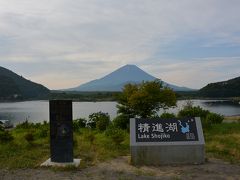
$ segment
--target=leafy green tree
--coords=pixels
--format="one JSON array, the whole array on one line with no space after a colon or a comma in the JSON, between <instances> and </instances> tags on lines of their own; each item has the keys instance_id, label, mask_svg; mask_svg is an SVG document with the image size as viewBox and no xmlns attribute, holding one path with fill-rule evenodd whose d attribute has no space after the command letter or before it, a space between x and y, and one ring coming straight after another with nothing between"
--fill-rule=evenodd
<instances>
[{"instance_id":1,"label":"leafy green tree","mask_svg":"<svg viewBox=\"0 0 240 180\"><path fill-rule=\"evenodd\" d=\"M158 80L154 80L156 81L150 81L144 82L144 81L140 84L128 84L124 86L122 94L118 96L118 103L117 107L118 109L118 113L123 114L128 116L129 118L138 116L143 118L147 118L152 116L156 114L159 110L161 108L166 109L168 108L176 105L176 97L174 92L170 89L166 87L163 87L161 82Z\"/></svg>"}]
</instances>

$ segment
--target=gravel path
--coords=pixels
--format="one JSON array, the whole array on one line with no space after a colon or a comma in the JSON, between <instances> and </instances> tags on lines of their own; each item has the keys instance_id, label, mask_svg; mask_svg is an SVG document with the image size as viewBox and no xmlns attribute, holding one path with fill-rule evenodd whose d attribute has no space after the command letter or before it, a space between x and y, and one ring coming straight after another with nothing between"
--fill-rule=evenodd
<instances>
[{"instance_id":1,"label":"gravel path","mask_svg":"<svg viewBox=\"0 0 240 180\"><path fill-rule=\"evenodd\" d=\"M120 157L110 161L98 164L99 165L80 170L64 171L58 171L51 169L46 168L28 169L24 169L10 170L4 169L0 170L0 180L53 180L73 180L77 179L81 180L88 179L114 179L124 180L137 179L201 179L218 179L216 180L227 179L240 180L240 166L227 163L220 160L212 159L202 165L193 165L171 166L148 167L144 166L140 167L136 167L129 165L129 157Z\"/></svg>"}]
</instances>

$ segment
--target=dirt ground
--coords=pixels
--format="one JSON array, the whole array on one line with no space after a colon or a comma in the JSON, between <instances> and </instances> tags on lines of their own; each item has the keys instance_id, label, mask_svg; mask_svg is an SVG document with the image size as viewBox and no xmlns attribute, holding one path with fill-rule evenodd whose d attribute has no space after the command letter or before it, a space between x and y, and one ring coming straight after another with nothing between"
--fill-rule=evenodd
<instances>
[{"instance_id":1,"label":"dirt ground","mask_svg":"<svg viewBox=\"0 0 240 180\"><path fill-rule=\"evenodd\" d=\"M80 170L73 170L63 171L55 170L47 168L25 169L10 170L4 169L0 170L0 180L40 180L74 180L81 179L79 180L90 179L117 179L121 180L142 179L207 179L215 179L219 180L224 179L240 179L240 165L235 165L224 162L221 160L213 159L209 159L205 164L201 165L186 165L170 166L148 167L144 166L140 167L136 167L129 165L129 157L124 157L120 157L107 162L101 163L95 166Z\"/></svg>"}]
</instances>

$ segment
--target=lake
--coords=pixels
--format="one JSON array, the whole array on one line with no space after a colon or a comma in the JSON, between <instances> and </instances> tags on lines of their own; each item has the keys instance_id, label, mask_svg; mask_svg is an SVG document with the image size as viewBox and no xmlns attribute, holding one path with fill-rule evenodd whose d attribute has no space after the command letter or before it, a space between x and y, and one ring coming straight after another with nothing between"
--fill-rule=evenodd
<instances>
[{"instance_id":1,"label":"lake","mask_svg":"<svg viewBox=\"0 0 240 180\"><path fill-rule=\"evenodd\" d=\"M13 123L15 125L26 120L30 122L43 122L44 120L49 121L49 101L26 101L24 102L0 103L0 119L10 119ZM87 118L89 114L96 112L102 111L103 112L107 112L110 116L112 120L117 114L116 102L73 102L73 118L76 119L82 117ZM228 116L235 115L240 115L240 104L229 101L221 100L192 100L194 106L200 106L205 109L209 110L213 112ZM187 102L184 100L179 100L177 103L177 107L169 109L168 112L172 112L176 114L183 106ZM162 113L162 111L158 113Z\"/></svg>"}]
</instances>

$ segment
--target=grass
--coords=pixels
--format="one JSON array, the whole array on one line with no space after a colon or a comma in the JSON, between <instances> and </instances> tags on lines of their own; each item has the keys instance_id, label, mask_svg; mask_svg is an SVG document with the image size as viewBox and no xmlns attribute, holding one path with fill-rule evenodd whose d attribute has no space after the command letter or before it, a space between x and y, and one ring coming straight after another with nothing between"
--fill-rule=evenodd
<instances>
[{"instance_id":1,"label":"grass","mask_svg":"<svg viewBox=\"0 0 240 180\"><path fill-rule=\"evenodd\" d=\"M50 155L49 134L45 137L40 137L41 131L44 125L40 125L42 126L23 128L16 128L9 132L13 135L14 139L13 141L4 143L0 141L0 168L14 168L12 169L21 168L32 168L39 167L41 163L48 159ZM99 132L95 130L82 129L78 132L74 132L74 158L81 158L81 164L79 168L83 168L94 165L100 162L116 157L123 155L127 155L129 152L129 134L126 132L124 135L124 140L121 144L117 145L113 142L113 140L106 136L104 132ZM26 138L26 134L30 133L34 134L33 135L33 140L29 141ZM89 138L89 134L91 134L91 138Z\"/></svg>"},{"instance_id":2,"label":"grass","mask_svg":"<svg viewBox=\"0 0 240 180\"><path fill-rule=\"evenodd\" d=\"M83 129L81 133L82 134L76 133L74 133L75 140L77 141L77 145L74 150L74 156L82 159L81 163L82 163L82 161L85 166L94 165L100 162L108 160L119 156L126 155L129 153L129 134L127 133L125 134L125 138L124 142L119 145L116 145L110 138L106 136L104 132L100 133L102 132L92 131L87 129ZM91 140L89 140L89 133L93 134L94 138L93 139L91 135Z\"/></svg>"},{"instance_id":3,"label":"grass","mask_svg":"<svg viewBox=\"0 0 240 180\"><path fill-rule=\"evenodd\" d=\"M206 151L208 155L208 156L223 159L230 162L235 163L240 163L240 123L221 123L223 124L218 124L214 125L210 128L204 131L206 144Z\"/></svg>"},{"instance_id":4,"label":"grass","mask_svg":"<svg viewBox=\"0 0 240 180\"><path fill-rule=\"evenodd\" d=\"M224 121L227 121L225 122L229 121L233 121L240 122L240 116L226 116L224 117Z\"/></svg>"},{"instance_id":5,"label":"grass","mask_svg":"<svg viewBox=\"0 0 240 180\"><path fill-rule=\"evenodd\" d=\"M36 168L50 156L49 135L49 128L46 136L43 132L48 128L48 124L36 126L35 125L17 128L14 129L10 132L14 138L14 140L9 142L0 142L0 168ZM110 138L103 132L83 128L76 132L74 132L74 158L80 158L81 160L80 168L84 168L95 165L101 162L120 156L129 155L129 133L124 131L124 141L119 144L114 142L114 139ZM209 128L204 130L206 144L205 149L206 149L207 157L213 157L222 159L234 163L240 163L240 123L224 123L213 125ZM28 134L32 133L34 138L30 141L26 139L26 134Z\"/></svg>"},{"instance_id":6,"label":"grass","mask_svg":"<svg viewBox=\"0 0 240 180\"><path fill-rule=\"evenodd\" d=\"M49 158L49 140L46 136L46 138L39 138L30 143L25 140L24 135L27 133L22 130L16 129L17 130L12 130L11 133L13 135L14 139L13 141L6 143L8 142L2 143L1 141L0 148L0 168L23 168L32 167L30 168L38 167L42 162L48 158Z\"/></svg>"}]
</instances>

